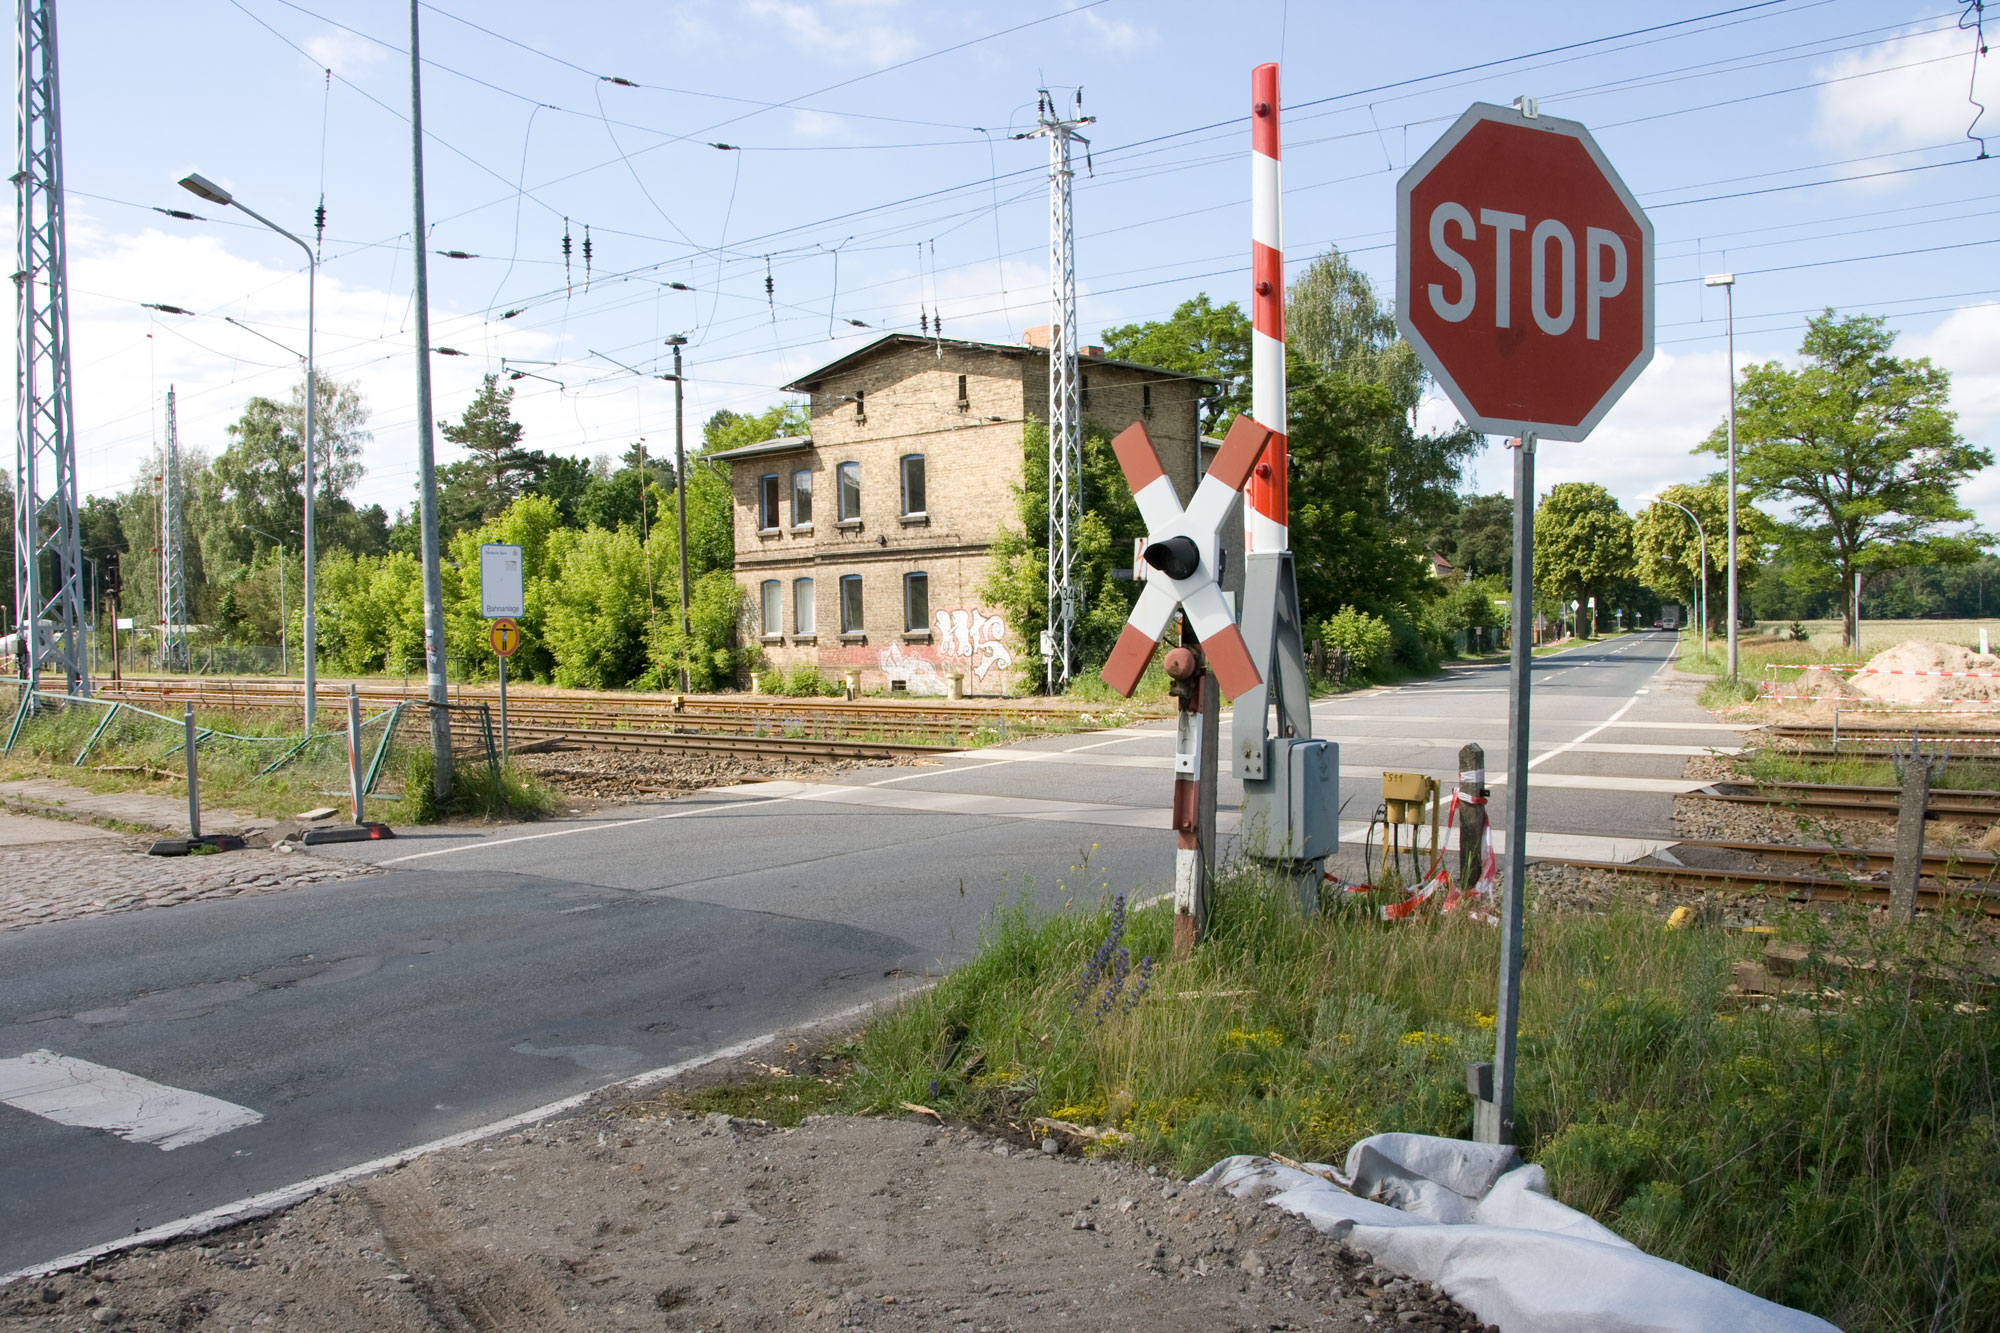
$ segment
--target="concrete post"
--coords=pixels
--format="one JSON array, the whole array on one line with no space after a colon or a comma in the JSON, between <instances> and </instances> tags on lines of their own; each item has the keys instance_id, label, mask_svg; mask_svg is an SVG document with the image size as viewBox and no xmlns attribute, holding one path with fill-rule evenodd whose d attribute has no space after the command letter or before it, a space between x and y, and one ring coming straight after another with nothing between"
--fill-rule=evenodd
<instances>
[{"instance_id":1,"label":"concrete post","mask_svg":"<svg viewBox=\"0 0 2000 1333\"><path fill-rule=\"evenodd\" d=\"M1890 915L1892 920L1907 924L1915 921L1925 833L1924 825L1931 778L1931 762L1913 733L1908 757L1897 756L1901 786L1896 840L1891 878Z\"/></svg>"},{"instance_id":2,"label":"concrete post","mask_svg":"<svg viewBox=\"0 0 2000 1333\"><path fill-rule=\"evenodd\" d=\"M197 732L191 703L184 703L184 750L189 816L189 842L200 839L200 820L196 750Z\"/></svg>"}]
</instances>

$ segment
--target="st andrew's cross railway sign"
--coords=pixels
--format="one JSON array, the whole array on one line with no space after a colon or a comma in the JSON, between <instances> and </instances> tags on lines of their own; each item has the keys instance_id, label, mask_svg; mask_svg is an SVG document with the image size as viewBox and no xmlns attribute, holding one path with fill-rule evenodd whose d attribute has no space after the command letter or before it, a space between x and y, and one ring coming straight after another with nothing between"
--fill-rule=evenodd
<instances>
[{"instance_id":1,"label":"st andrew's cross railway sign","mask_svg":"<svg viewBox=\"0 0 2000 1333\"><path fill-rule=\"evenodd\" d=\"M1565 441L1582 440L1649 362L1653 353L1653 226L1581 123L1536 114L1526 101L1523 110L1474 103L1398 182L1398 324L1473 430Z\"/></svg>"}]
</instances>

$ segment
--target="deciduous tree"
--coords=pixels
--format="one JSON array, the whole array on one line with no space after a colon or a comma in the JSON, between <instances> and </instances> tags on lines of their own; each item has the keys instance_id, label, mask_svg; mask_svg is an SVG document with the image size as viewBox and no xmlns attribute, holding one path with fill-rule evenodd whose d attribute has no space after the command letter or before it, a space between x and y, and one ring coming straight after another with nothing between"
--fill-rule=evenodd
<instances>
[{"instance_id":1,"label":"deciduous tree","mask_svg":"<svg viewBox=\"0 0 2000 1333\"><path fill-rule=\"evenodd\" d=\"M1537 591L1566 603L1573 600L1587 607L1590 598L1596 598L1599 616L1608 611L1613 589L1633 571L1632 522L1609 491L1596 483L1563 483L1556 486L1541 500L1534 521L1534 580ZM1587 633L1595 633L1596 624L1580 608L1577 614Z\"/></svg>"},{"instance_id":2,"label":"deciduous tree","mask_svg":"<svg viewBox=\"0 0 2000 1333\"><path fill-rule=\"evenodd\" d=\"M1842 318L1831 309L1809 321L1797 369L1772 361L1746 368L1737 392L1738 475L1749 495L1778 502L1777 537L1794 564L1839 595L1850 645L1854 634L1852 590L1854 574L1914 565L1964 562L1975 558L1985 535L1970 529L1950 530L1974 517L1958 500L1957 485L1994 461L1992 454L1961 439L1949 403L1949 374L1926 358L1906 359L1891 354L1895 338L1882 317L1859 315ZM1713 455L1726 452L1726 427L1720 424L1698 448Z\"/></svg>"},{"instance_id":3,"label":"deciduous tree","mask_svg":"<svg viewBox=\"0 0 2000 1333\"><path fill-rule=\"evenodd\" d=\"M1222 384L1219 392L1201 405L1200 429L1204 435L1221 435L1236 415L1250 410L1251 321L1234 301L1217 307L1205 293L1181 304L1167 320L1124 325L1104 330L1100 338L1111 356L1143 365L1216 379Z\"/></svg>"}]
</instances>

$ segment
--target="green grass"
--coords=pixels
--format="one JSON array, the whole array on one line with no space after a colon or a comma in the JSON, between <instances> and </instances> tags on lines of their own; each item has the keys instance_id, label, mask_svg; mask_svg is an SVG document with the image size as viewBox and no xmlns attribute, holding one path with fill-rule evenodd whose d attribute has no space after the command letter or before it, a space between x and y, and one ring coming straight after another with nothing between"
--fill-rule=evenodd
<instances>
[{"instance_id":1,"label":"green grass","mask_svg":"<svg viewBox=\"0 0 2000 1333\"><path fill-rule=\"evenodd\" d=\"M1786 918L1783 931L1810 944L1821 984L1795 1004L1737 1008L1725 996L1733 962L1752 955L1763 941L1709 929L1663 932L1659 914L1621 908L1602 915L1533 914L1528 921L1517 1109L1524 1151L1547 1168L1557 1194L1657 1254L1833 1320L1851 1331L2000 1328L2000 1102L2000 1025L1987 994L1912 987L1906 957L1958 965L1972 947L1950 922L1901 933L1807 914ZM1112 1128L1121 1137L1100 1150L1195 1171L1232 1152L1269 1152L1337 1162L1357 1137L1389 1129L1469 1136L1465 1062L1491 1058L1497 935L1464 919L1381 924L1362 904L1344 903L1310 921L1247 873L1221 885L1211 935L1192 960L1157 966L1134 1002L1139 959L1169 956L1171 920L1164 910L1132 914L1120 941L1134 969L1106 1004L1104 982L1084 987L1086 968L1116 927L1108 908L1035 917L1022 905L996 915L975 958L870 1027L854 1044L845 1100L852 1109L890 1111L910 1100L968 1120L1020 1123L1041 1114ZM1877 963L1874 973L1832 969L1832 954Z\"/></svg>"},{"instance_id":2,"label":"green grass","mask_svg":"<svg viewBox=\"0 0 2000 1333\"><path fill-rule=\"evenodd\" d=\"M1861 651L1842 646L1840 621L1800 621L1810 638L1804 643L1789 638L1791 621L1763 621L1738 633L1739 678L1748 681L1797 679L1799 670L1771 670L1772 665L1859 665L1884 650L1915 638L1957 645L1976 651L1980 624L2000 630L2000 622L1917 620L1863 621ZM1692 673L1722 675L1727 671L1726 637L1711 633L1705 660L1700 654L1700 635L1690 627L1681 633L1682 653L1678 668Z\"/></svg>"},{"instance_id":3,"label":"green grass","mask_svg":"<svg viewBox=\"0 0 2000 1333\"><path fill-rule=\"evenodd\" d=\"M1813 760L1771 751L1755 751L1744 760L1751 778L1758 782L1880 786L1895 787L1900 783L1890 760L1858 757L1824 760ZM1967 791L2000 791L2000 762L1985 760L1951 760L1932 780L1932 788Z\"/></svg>"}]
</instances>

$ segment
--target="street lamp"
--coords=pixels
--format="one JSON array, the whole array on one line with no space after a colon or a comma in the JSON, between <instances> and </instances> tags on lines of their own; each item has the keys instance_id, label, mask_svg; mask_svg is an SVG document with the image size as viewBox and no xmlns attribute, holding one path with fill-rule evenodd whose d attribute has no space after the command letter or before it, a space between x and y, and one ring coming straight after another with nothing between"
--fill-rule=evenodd
<instances>
[{"instance_id":1,"label":"street lamp","mask_svg":"<svg viewBox=\"0 0 2000 1333\"><path fill-rule=\"evenodd\" d=\"M196 173L190 173L178 183L199 197L220 206L233 206L301 247L308 260L308 327L307 331L303 503L303 586L302 649L304 676L304 728L309 735L316 717L316 621L315 617L314 538L316 388L313 339L316 278L316 257L311 247L298 237L240 202L226 189Z\"/></svg>"},{"instance_id":2,"label":"street lamp","mask_svg":"<svg viewBox=\"0 0 2000 1333\"><path fill-rule=\"evenodd\" d=\"M273 541L279 554L278 568L281 604L280 636L281 656L281 675L289 677L288 652L288 604L286 594L284 557L285 546L281 538L248 524L239 524L241 528Z\"/></svg>"},{"instance_id":3,"label":"street lamp","mask_svg":"<svg viewBox=\"0 0 2000 1333\"><path fill-rule=\"evenodd\" d=\"M1699 519L1690 508L1661 496L1658 500L1680 510L1689 517L1696 527L1700 544L1700 586L1697 599L1697 616L1701 625L1701 646L1702 658L1706 662L1707 646L1707 564L1705 532Z\"/></svg>"},{"instance_id":4,"label":"street lamp","mask_svg":"<svg viewBox=\"0 0 2000 1333\"><path fill-rule=\"evenodd\" d=\"M1706 276L1705 286L1723 288L1725 297L1729 384L1729 400L1727 458L1727 650L1729 675L1733 682L1739 675L1738 639L1737 494L1736 469L1736 384L1734 371L1733 324L1733 289L1735 278L1733 272Z\"/></svg>"},{"instance_id":5,"label":"street lamp","mask_svg":"<svg viewBox=\"0 0 2000 1333\"><path fill-rule=\"evenodd\" d=\"M686 663L690 636L687 549L686 499L687 479L683 435L683 384L682 347L688 342L685 335L676 334L665 339L665 343L673 348L674 362L673 380L676 394L675 428L676 456L676 492L679 562L681 645L680 687L683 694L689 689L689 677Z\"/></svg>"}]
</instances>

